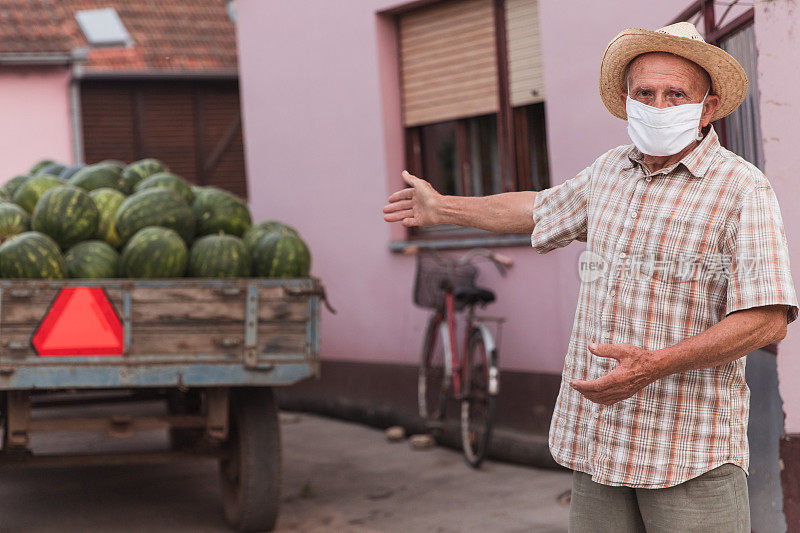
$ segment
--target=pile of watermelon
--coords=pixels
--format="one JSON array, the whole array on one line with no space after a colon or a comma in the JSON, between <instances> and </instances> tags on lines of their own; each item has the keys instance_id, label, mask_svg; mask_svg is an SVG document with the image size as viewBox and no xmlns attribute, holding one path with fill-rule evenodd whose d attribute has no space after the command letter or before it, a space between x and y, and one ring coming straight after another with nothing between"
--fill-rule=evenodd
<instances>
[{"instance_id":1,"label":"pile of watermelon","mask_svg":"<svg viewBox=\"0 0 800 533\"><path fill-rule=\"evenodd\" d=\"M13 177L0 188L0 277L49 279L70 278L103 278L244 277L294 278L310 276L310 254L306 244L295 229L276 221L254 223L247 205L241 198L219 188L192 185L156 159L144 159L127 165L120 161L110 160L86 166L68 166L49 160L40 161L26 174Z\"/></svg>"}]
</instances>

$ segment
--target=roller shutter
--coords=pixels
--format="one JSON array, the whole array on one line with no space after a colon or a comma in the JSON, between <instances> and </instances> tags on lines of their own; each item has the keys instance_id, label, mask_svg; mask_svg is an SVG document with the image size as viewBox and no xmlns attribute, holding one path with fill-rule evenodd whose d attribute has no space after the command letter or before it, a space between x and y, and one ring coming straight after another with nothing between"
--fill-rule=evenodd
<instances>
[{"instance_id":1,"label":"roller shutter","mask_svg":"<svg viewBox=\"0 0 800 533\"><path fill-rule=\"evenodd\" d=\"M509 71L509 85L510 99L512 107L516 107L544 101L543 70L537 0L506 0L506 25Z\"/></svg>"},{"instance_id":2,"label":"roller shutter","mask_svg":"<svg viewBox=\"0 0 800 533\"><path fill-rule=\"evenodd\" d=\"M493 0L465 0L438 4L399 16L399 32L403 109L403 119L407 127L496 112L498 108L497 68Z\"/></svg>"}]
</instances>

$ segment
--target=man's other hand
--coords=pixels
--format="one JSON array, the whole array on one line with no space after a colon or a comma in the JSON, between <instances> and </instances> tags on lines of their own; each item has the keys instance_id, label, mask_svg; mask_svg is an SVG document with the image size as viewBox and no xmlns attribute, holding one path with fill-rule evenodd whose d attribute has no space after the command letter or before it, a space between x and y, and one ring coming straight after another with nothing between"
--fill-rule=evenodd
<instances>
[{"instance_id":1,"label":"man's other hand","mask_svg":"<svg viewBox=\"0 0 800 533\"><path fill-rule=\"evenodd\" d=\"M655 357L652 352L630 344L600 344L590 343L588 347L590 352L599 357L612 358L617 361L616 367L606 375L593 380L574 380L570 382L571 386L592 402L605 405L611 405L632 396L657 379Z\"/></svg>"},{"instance_id":2,"label":"man's other hand","mask_svg":"<svg viewBox=\"0 0 800 533\"><path fill-rule=\"evenodd\" d=\"M438 202L441 196L428 182L415 176L404 170L402 176L409 187L393 193L388 199L388 204L383 208L384 220L388 222L401 222L405 227L424 226L431 226L441 223L437 211Z\"/></svg>"}]
</instances>

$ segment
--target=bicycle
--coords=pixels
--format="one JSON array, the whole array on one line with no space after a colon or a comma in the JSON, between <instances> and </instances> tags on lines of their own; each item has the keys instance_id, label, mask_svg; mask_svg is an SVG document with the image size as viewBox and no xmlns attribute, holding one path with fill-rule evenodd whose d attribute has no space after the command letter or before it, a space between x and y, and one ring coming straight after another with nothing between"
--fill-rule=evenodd
<instances>
[{"instance_id":1,"label":"bicycle","mask_svg":"<svg viewBox=\"0 0 800 533\"><path fill-rule=\"evenodd\" d=\"M485 257L494 263L501 275L505 276L505 269L513 265L513 260L485 249L472 249L459 259L445 259L433 250L413 250L418 252L414 296L414 304L435 310L428 322L423 345L418 380L418 397L419 413L430 430L442 428L449 397L459 402L461 407L461 438L464 457L468 464L475 468L479 467L487 452L491 436L496 398L499 392L498 347L487 323L494 322L499 336L504 319L498 317L476 316L475 305L484 307L496 299L493 291L474 285L479 270L471 263L476 257ZM459 350L456 338L456 313L467 310L463 351Z\"/></svg>"}]
</instances>

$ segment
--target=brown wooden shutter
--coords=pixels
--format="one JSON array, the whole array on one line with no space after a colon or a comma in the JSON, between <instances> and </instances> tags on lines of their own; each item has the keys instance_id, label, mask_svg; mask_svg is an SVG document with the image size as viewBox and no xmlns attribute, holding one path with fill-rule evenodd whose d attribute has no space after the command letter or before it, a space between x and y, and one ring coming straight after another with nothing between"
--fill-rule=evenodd
<instances>
[{"instance_id":1,"label":"brown wooden shutter","mask_svg":"<svg viewBox=\"0 0 800 533\"><path fill-rule=\"evenodd\" d=\"M171 171L193 182L198 183L195 152L195 122L193 101L189 86L182 83L175 84L159 83L139 86L140 107L142 131L141 140L141 152L144 157L154 157L166 163Z\"/></svg>"},{"instance_id":2,"label":"brown wooden shutter","mask_svg":"<svg viewBox=\"0 0 800 533\"><path fill-rule=\"evenodd\" d=\"M493 0L459 0L424 8L399 16L399 27L403 108L404 125L413 126L496 112L498 108L496 45Z\"/></svg>"},{"instance_id":3,"label":"brown wooden shutter","mask_svg":"<svg viewBox=\"0 0 800 533\"><path fill-rule=\"evenodd\" d=\"M512 107L516 107L544 101L543 69L537 0L506 0L506 24L509 70L509 81L510 99Z\"/></svg>"},{"instance_id":4,"label":"brown wooden shutter","mask_svg":"<svg viewBox=\"0 0 800 533\"><path fill-rule=\"evenodd\" d=\"M200 161L203 167L203 172L200 178L205 184L212 185L228 190L242 197L247 197L247 193L242 126L238 88L234 86L217 85L209 86L197 94L200 98L199 106L202 110L202 151Z\"/></svg>"},{"instance_id":5,"label":"brown wooden shutter","mask_svg":"<svg viewBox=\"0 0 800 533\"><path fill-rule=\"evenodd\" d=\"M84 152L84 160L91 163L107 159L115 159L127 162L133 161L137 156L134 144L134 115L135 117L133 90L130 86L112 83L100 84L90 84L84 83L81 87L81 106Z\"/></svg>"},{"instance_id":6,"label":"brown wooden shutter","mask_svg":"<svg viewBox=\"0 0 800 533\"><path fill-rule=\"evenodd\" d=\"M92 163L107 159L117 159L127 162L146 157L153 157L163 161L172 171L193 183L217 186L246 198L247 191L238 86L236 82L226 81L101 81L87 80L81 83L82 120L85 162Z\"/></svg>"}]
</instances>

